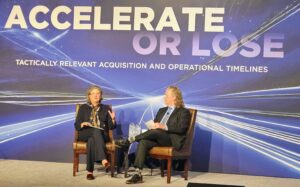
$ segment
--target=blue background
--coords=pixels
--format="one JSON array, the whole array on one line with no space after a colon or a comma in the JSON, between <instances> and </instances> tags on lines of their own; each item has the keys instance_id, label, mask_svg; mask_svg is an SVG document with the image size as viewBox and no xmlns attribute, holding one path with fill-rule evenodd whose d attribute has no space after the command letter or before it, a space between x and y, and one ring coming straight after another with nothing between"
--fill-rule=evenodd
<instances>
[{"instance_id":1,"label":"blue background","mask_svg":"<svg viewBox=\"0 0 300 187\"><path fill-rule=\"evenodd\" d=\"M158 108L163 106L162 97L165 88L169 85L177 85L183 90L186 106L198 109L197 123L191 160L191 170L227 173L300 178L300 151L299 103L300 84L299 43L300 39L299 30L299 1L261 0L242 1L228 0L174 2L170 1L121 1L34 1L0 1L0 158L7 159L41 160L60 162L72 162L72 149L75 103L85 102L85 91L92 83L102 87L104 91L104 103L111 104L116 112L119 126L115 133L119 136L128 135L128 127L131 122L141 124L144 129L144 122L152 119ZM178 33L182 41L178 48L181 54L176 57L169 52L165 55L159 55L158 48L151 55L141 55L133 50L132 41L137 31L102 31L59 30L50 25L47 29L39 30L32 28L28 21L29 10L38 5L45 5L51 10L59 5L74 6L101 6L103 10L103 20L111 23L113 6L151 7L157 14L152 24L156 25L162 12L165 7L173 7L182 30ZM232 34L238 39L255 34L250 40L254 40L263 48L263 38L266 33L279 33L284 35L283 46L284 58L264 58L261 54L254 58L244 57L238 53L243 47L239 48L235 54L229 57L217 57L212 50L212 40L218 33L208 33L203 31L203 19L198 19L196 30L200 36L200 44L203 49L210 49L212 54L207 57L192 56L192 37L194 33L187 32L187 17L181 14L181 7L224 7L224 34ZM189 71L169 70L60 67L16 66L16 59L25 59L93 61L129 62L189 64L205 64L245 66L267 66L268 73L255 73L204 71ZM11 9L16 4L21 6L29 29L20 29L17 25L11 29L3 29ZM72 13L62 18L72 22ZM50 14L37 18L49 20ZM152 32L159 38L164 32ZM225 41L222 47L228 47L229 43Z\"/></svg>"}]
</instances>

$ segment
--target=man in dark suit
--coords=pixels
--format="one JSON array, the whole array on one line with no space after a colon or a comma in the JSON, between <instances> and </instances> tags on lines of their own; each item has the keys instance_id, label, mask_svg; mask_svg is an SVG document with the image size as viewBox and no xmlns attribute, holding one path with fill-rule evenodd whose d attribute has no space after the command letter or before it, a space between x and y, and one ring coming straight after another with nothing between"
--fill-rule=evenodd
<instances>
[{"instance_id":1,"label":"man in dark suit","mask_svg":"<svg viewBox=\"0 0 300 187\"><path fill-rule=\"evenodd\" d=\"M126 183L129 184L139 183L143 182L142 175L142 171L147 154L150 149L155 146L172 146L179 150L184 144L186 138L186 134L190 120L190 113L188 109L184 108L184 104L181 91L177 87L173 86L169 86L166 90L164 99L166 107L159 109L154 120L153 128L139 135L130 138L124 142L116 141L117 144L125 146L135 141L139 142L136 153L136 157L134 163L134 167L136 168L136 172L131 179L127 180Z\"/></svg>"}]
</instances>

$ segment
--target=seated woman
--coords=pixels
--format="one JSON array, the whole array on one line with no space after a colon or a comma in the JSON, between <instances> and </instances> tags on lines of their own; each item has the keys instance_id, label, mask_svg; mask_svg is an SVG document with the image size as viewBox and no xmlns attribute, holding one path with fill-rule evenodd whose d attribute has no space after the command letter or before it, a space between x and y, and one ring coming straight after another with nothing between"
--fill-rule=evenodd
<instances>
[{"instance_id":1,"label":"seated woman","mask_svg":"<svg viewBox=\"0 0 300 187\"><path fill-rule=\"evenodd\" d=\"M78 132L78 140L87 142L87 166L86 168L88 173L87 178L89 181L94 179L93 173L94 167L94 162L101 161L102 165L107 168L111 165L106 158L105 149L105 142L109 140L108 135L106 130L116 128L115 121L115 112L111 110L108 105L101 104L102 96L102 91L100 87L96 86L92 86L86 91L87 103L80 106L75 123L75 127Z\"/></svg>"}]
</instances>

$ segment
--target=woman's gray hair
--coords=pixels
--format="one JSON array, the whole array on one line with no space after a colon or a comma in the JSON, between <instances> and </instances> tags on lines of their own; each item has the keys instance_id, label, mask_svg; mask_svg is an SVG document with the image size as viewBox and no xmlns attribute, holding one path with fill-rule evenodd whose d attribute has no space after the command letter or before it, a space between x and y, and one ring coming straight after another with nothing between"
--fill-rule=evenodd
<instances>
[{"instance_id":1,"label":"woman's gray hair","mask_svg":"<svg viewBox=\"0 0 300 187\"><path fill-rule=\"evenodd\" d=\"M92 103L91 102L89 98L90 93L91 95L92 90L96 89L97 90L99 91L100 95L100 99L99 104L101 102L103 98L102 97L102 90L99 86L95 85L93 85L89 87L86 92L86 98L88 103Z\"/></svg>"}]
</instances>

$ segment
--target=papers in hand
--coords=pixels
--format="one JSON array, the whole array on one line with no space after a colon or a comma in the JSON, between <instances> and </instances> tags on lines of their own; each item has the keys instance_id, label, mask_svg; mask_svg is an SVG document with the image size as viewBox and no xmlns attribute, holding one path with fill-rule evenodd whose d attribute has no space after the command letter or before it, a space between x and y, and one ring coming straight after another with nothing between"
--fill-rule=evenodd
<instances>
[{"instance_id":1,"label":"papers in hand","mask_svg":"<svg viewBox=\"0 0 300 187\"><path fill-rule=\"evenodd\" d=\"M153 120L150 120L146 122L145 123L148 129L155 129L155 125ZM166 129L166 125L164 124L160 124L163 125L164 125L164 129Z\"/></svg>"},{"instance_id":2,"label":"papers in hand","mask_svg":"<svg viewBox=\"0 0 300 187\"><path fill-rule=\"evenodd\" d=\"M96 129L105 130L103 128L94 126L92 125L86 125L89 127L96 128Z\"/></svg>"}]
</instances>

